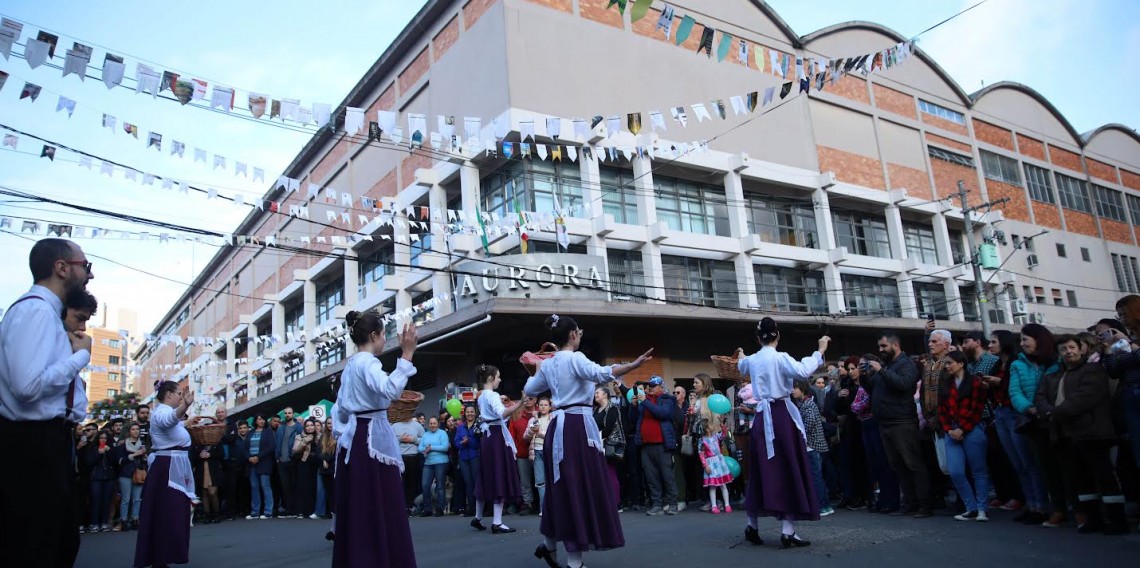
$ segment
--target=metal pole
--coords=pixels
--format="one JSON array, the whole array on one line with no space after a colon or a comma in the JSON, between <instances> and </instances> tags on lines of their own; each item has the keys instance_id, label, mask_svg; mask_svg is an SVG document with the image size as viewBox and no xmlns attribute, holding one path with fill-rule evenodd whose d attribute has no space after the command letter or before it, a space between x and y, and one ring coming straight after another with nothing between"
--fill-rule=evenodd
<instances>
[{"instance_id":1,"label":"metal pole","mask_svg":"<svg viewBox=\"0 0 1140 568\"><path fill-rule=\"evenodd\" d=\"M965 229L965 234L975 281L975 293L977 300L977 306L984 336L989 339L991 333L991 325L985 299L984 283L981 272L979 255L975 245L973 230L973 223L971 215L972 210L967 204L967 193L963 181L957 181L958 189L958 196L961 203Z\"/></svg>"}]
</instances>

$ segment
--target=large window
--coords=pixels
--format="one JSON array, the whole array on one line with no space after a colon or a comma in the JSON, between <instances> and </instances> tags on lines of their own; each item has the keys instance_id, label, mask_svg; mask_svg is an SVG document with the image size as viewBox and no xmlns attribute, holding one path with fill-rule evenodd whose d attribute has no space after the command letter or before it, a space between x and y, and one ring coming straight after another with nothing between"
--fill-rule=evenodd
<instances>
[{"instance_id":1,"label":"large window","mask_svg":"<svg viewBox=\"0 0 1140 568\"><path fill-rule=\"evenodd\" d=\"M119 365L121 361L121 357L119 356L113 355L108 357L108 363L111 365Z\"/></svg>"},{"instance_id":2,"label":"large window","mask_svg":"<svg viewBox=\"0 0 1140 568\"><path fill-rule=\"evenodd\" d=\"M1092 210L1088 190L1083 180L1057 173L1056 178L1059 196L1062 207L1073 210L1091 214Z\"/></svg>"},{"instance_id":3,"label":"large window","mask_svg":"<svg viewBox=\"0 0 1140 568\"><path fill-rule=\"evenodd\" d=\"M528 253L556 253L567 252L573 254L587 254L587 248L585 244L570 244L569 248L564 250L556 241L536 240L528 240ZM521 244L504 252L503 255L521 254Z\"/></svg>"},{"instance_id":4,"label":"large window","mask_svg":"<svg viewBox=\"0 0 1140 568\"><path fill-rule=\"evenodd\" d=\"M954 152L933 146L928 146L928 153L931 157L965 167L974 168L974 163L973 158L967 155Z\"/></svg>"},{"instance_id":5,"label":"large window","mask_svg":"<svg viewBox=\"0 0 1140 568\"><path fill-rule=\"evenodd\" d=\"M415 267L421 266L421 259L425 253L431 253L432 249L432 237L431 233L423 233L418 241L411 242L410 247L410 264Z\"/></svg>"},{"instance_id":6,"label":"large window","mask_svg":"<svg viewBox=\"0 0 1140 568\"><path fill-rule=\"evenodd\" d=\"M303 307L303 303L298 303L290 308L286 308L285 317L285 329L286 333L292 333L296 334L305 329L305 324Z\"/></svg>"},{"instance_id":7,"label":"large window","mask_svg":"<svg viewBox=\"0 0 1140 568\"><path fill-rule=\"evenodd\" d=\"M607 250L607 256L609 276L609 288L614 300L644 303L646 294L644 283L644 271L641 251L614 250Z\"/></svg>"},{"instance_id":8,"label":"large window","mask_svg":"<svg viewBox=\"0 0 1140 568\"><path fill-rule=\"evenodd\" d=\"M412 307L418 307L415 312L412 319L413 324L417 326L434 320L434 309L435 305L431 302L434 296L433 290L429 290L411 298Z\"/></svg>"},{"instance_id":9,"label":"large window","mask_svg":"<svg viewBox=\"0 0 1140 568\"><path fill-rule=\"evenodd\" d=\"M1019 173L1017 161L1011 158L994 153L981 149L980 153L984 174L986 178L1016 186L1021 186L1021 179Z\"/></svg>"},{"instance_id":10,"label":"large window","mask_svg":"<svg viewBox=\"0 0 1140 568\"><path fill-rule=\"evenodd\" d=\"M1046 169L1028 164L1024 164L1026 183L1031 199L1042 202L1051 204L1055 204L1055 198L1052 190L1049 173Z\"/></svg>"},{"instance_id":11,"label":"large window","mask_svg":"<svg viewBox=\"0 0 1140 568\"><path fill-rule=\"evenodd\" d=\"M883 317L901 317L901 311L897 283L894 279L844 274L842 278L844 297L848 311L851 315Z\"/></svg>"},{"instance_id":12,"label":"large window","mask_svg":"<svg viewBox=\"0 0 1140 568\"><path fill-rule=\"evenodd\" d=\"M936 319L949 319L949 312L947 304L947 299L943 285L939 283L925 283L915 282L913 286L915 295L917 308L920 315L924 317L929 313L933 313Z\"/></svg>"},{"instance_id":13,"label":"large window","mask_svg":"<svg viewBox=\"0 0 1140 568\"><path fill-rule=\"evenodd\" d=\"M1127 196L1127 203L1131 215L1132 224L1140 226L1140 197L1129 194Z\"/></svg>"},{"instance_id":14,"label":"large window","mask_svg":"<svg viewBox=\"0 0 1140 568\"><path fill-rule=\"evenodd\" d=\"M1112 253L1111 258L1118 285L1118 289L1122 292L1137 293L1140 282L1140 267L1136 258Z\"/></svg>"},{"instance_id":15,"label":"large window","mask_svg":"<svg viewBox=\"0 0 1140 568\"><path fill-rule=\"evenodd\" d=\"M657 218L673 230L723 236L729 236L728 210L723 186L703 184L666 176L654 176Z\"/></svg>"},{"instance_id":16,"label":"large window","mask_svg":"<svg viewBox=\"0 0 1140 568\"><path fill-rule=\"evenodd\" d=\"M518 210L545 213L554 212L557 208L564 211L572 211L584 204L579 165L572 162L514 161L481 180L482 211L504 217L516 215L516 199Z\"/></svg>"},{"instance_id":17,"label":"large window","mask_svg":"<svg viewBox=\"0 0 1140 568\"><path fill-rule=\"evenodd\" d=\"M801 270L793 268L766 266L755 266L754 271L760 309L797 312L826 313L828 309L826 294L822 272Z\"/></svg>"},{"instance_id":18,"label":"large window","mask_svg":"<svg viewBox=\"0 0 1140 568\"><path fill-rule=\"evenodd\" d=\"M948 234L950 245L950 251L952 256L951 261L952 264L961 264L967 260L965 252L964 240L964 236L961 231L954 229L949 229Z\"/></svg>"},{"instance_id":19,"label":"large window","mask_svg":"<svg viewBox=\"0 0 1140 568\"><path fill-rule=\"evenodd\" d=\"M366 257L360 259L359 264L360 273L359 284L361 293L359 297L365 297L368 290L373 287L382 288L384 276L395 274L394 259L394 250L392 246L385 246L374 251Z\"/></svg>"},{"instance_id":20,"label":"large window","mask_svg":"<svg viewBox=\"0 0 1140 568\"><path fill-rule=\"evenodd\" d=\"M601 194L604 213L612 215L616 223L639 224L636 196L634 185L634 177L631 171L621 168L599 165L600 183L599 190Z\"/></svg>"},{"instance_id":21,"label":"large window","mask_svg":"<svg viewBox=\"0 0 1140 568\"><path fill-rule=\"evenodd\" d=\"M344 302L343 286L340 281L335 279L319 287L316 296L316 322L318 326L330 321L335 317L335 308ZM318 357L318 367L322 369L338 362L345 356L345 343L334 341L331 348Z\"/></svg>"},{"instance_id":22,"label":"large window","mask_svg":"<svg viewBox=\"0 0 1140 568\"><path fill-rule=\"evenodd\" d=\"M758 235L765 242L812 248L818 248L818 237L814 211L810 200L798 200L775 198L758 194L746 193L745 198L749 233Z\"/></svg>"},{"instance_id":23,"label":"large window","mask_svg":"<svg viewBox=\"0 0 1140 568\"><path fill-rule=\"evenodd\" d=\"M833 220L838 245L846 247L851 254L889 258L891 257L890 244L885 219L867 214L833 209Z\"/></svg>"},{"instance_id":24,"label":"large window","mask_svg":"<svg viewBox=\"0 0 1140 568\"><path fill-rule=\"evenodd\" d=\"M683 302L715 307L739 307L738 289L734 264L730 262L676 256L662 255L661 260L664 279L666 300L676 302Z\"/></svg>"},{"instance_id":25,"label":"large window","mask_svg":"<svg viewBox=\"0 0 1140 568\"><path fill-rule=\"evenodd\" d=\"M1093 183L1092 188L1092 192L1096 207L1097 213L1100 217L1121 222L1127 222L1125 215L1122 194L1119 192Z\"/></svg>"},{"instance_id":26,"label":"large window","mask_svg":"<svg viewBox=\"0 0 1140 568\"><path fill-rule=\"evenodd\" d=\"M929 227L925 227L917 223L907 223L903 225L904 238L908 256L926 264L939 264L939 262L933 229Z\"/></svg>"},{"instance_id":27,"label":"large window","mask_svg":"<svg viewBox=\"0 0 1140 568\"><path fill-rule=\"evenodd\" d=\"M964 114L942 106L929 102L925 100L919 99L919 107L922 112L933 115L958 124L965 125L966 123Z\"/></svg>"}]
</instances>

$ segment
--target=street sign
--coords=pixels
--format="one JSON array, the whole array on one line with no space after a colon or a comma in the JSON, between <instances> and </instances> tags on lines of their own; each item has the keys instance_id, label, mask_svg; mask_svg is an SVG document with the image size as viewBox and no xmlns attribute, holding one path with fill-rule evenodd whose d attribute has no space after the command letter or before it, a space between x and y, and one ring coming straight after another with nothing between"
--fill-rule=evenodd
<instances>
[{"instance_id":1,"label":"street sign","mask_svg":"<svg viewBox=\"0 0 1140 568\"><path fill-rule=\"evenodd\" d=\"M326 408L320 404L309 406L309 417L322 422L326 419Z\"/></svg>"}]
</instances>

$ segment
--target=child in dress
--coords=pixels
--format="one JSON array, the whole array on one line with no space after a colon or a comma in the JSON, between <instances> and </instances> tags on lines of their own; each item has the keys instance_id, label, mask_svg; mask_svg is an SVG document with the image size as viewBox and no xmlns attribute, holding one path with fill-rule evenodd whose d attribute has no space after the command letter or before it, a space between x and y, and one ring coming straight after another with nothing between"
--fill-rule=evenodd
<instances>
[{"instance_id":1,"label":"child in dress","mask_svg":"<svg viewBox=\"0 0 1140 568\"><path fill-rule=\"evenodd\" d=\"M719 415L711 414L709 418L703 418L707 423L705 427L706 435L700 439L699 455L704 471L704 486L708 488L711 508L710 513L719 514L722 510L718 507L716 494L719 487L724 504L724 512L732 513L728 492L728 484L732 481L733 477L721 452L721 444L727 434L727 430Z\"/></svg>"}]
</instances>

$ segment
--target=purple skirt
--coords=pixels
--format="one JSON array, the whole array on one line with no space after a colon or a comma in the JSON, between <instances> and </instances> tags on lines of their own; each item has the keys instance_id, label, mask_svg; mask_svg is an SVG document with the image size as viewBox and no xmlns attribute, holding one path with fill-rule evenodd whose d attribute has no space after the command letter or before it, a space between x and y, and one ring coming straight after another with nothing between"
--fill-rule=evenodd
<instances>
[{"instance_id":1,"label":"purple skirt","mask_svg":"<svg viewBox=\"0 0 1140 568\"><path fill-rule=\"evenodd\" d=\"M746 457L748 464L748 482L745 495L748 516L770 516L782 520L820 520L820 509L816 496L804 438L793 421L785 402L780 400L771 402L772 423L775 435L773 442L774 456L768 460L763 415L758 412L755 416L749 440L749 451Z\"/></svg>"},{"instance_id":2,"label":"purple skirt","mask_svg":"<svg viewBox=\"0 0 1140 568\"><path fill-rule=\"evenodd\" d=\"M476 484L474 492L476 500L498 502L509 504L521 501L521 486L515 457L504 436L509 434L502 425L494 424L489 426L489 433L482 438L480 445L480 478Z\"/></svg>"},{"instance_id":3,"label":"purple skirt","mask_svg":"<svg viewBox=\"0 0 1140 568\"><path fill-rule=\"evenodd\" d=\"M370 457L368 447L369 419L357 418L357 427L350 451L339 451L334 484L335 535L332 567L416 568L416 561L407 513L405 507L401 474L398 466L383 464Z\"/></svg>"},{"instance_id":4,"label":"purple skirt","mask_svg":"<svg viewBox=\"0 0 1140 568\"><path fill-rule=\"evenodd\" d=\"M148 471L142 491L134 565L137 568L155 565L174 564L185 564L189 562L189 553L191 510L191 501L184 493L168 486L171 457L165 456L156 456Z\"/></svg>"},{"instance_id":5,"label":"purple skirt","mask_svg":"<svg viewBox=\"0 0 1140 568\"><path fill-rule=\"evenodd\" d=\"M562 542L568 551L604 550L623 547L625 543L614 494L607 485L610 478L610 470L602 453L588 445L582 420L592 418L574 414L565 414L566 428L563 434L564 457L560 467L560 479L554 483L553 443L555 432L564 426L557 420L551 420L546 434L547 444L544 465L547 482L540 529L544 536Z\"/></svg>"}]
</instances>

